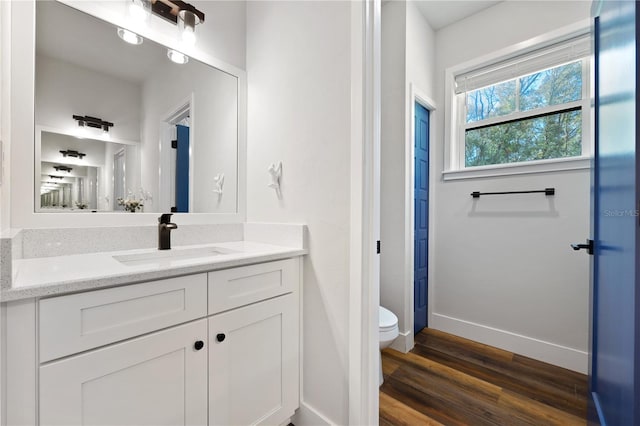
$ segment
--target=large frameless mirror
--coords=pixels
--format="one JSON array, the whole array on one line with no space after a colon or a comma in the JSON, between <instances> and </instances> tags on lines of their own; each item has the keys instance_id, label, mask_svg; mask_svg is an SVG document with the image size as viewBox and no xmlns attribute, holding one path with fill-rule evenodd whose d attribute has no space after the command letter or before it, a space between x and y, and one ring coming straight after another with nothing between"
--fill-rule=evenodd
<instances>
[{"instance_id":1,"label":"large frameless mirror","mask_svg":"<svg viewBox=\"0 0 640 426\"><path fill-rule=\"evenodd\" d=\"M184 56L150 40L143 40L110 24L58 2L38 1L36 6L35 133L35 208L37 212L155 212L238 213L238 92L238 77Z\"/></svg>"}]
</instances>

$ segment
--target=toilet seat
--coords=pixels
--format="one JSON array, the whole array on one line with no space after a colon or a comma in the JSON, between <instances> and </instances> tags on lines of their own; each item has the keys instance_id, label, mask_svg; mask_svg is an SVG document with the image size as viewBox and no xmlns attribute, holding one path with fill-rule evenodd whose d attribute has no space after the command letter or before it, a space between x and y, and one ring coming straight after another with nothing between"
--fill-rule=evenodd
<instances>
[{"instance_id":1,"label":"toilet seat","mask_svg":"<svg viewBox=\"0 0 640 426\"><path fill-rule=\"evenodd\" d=\"M381 306L379 308L379 339L381 344L381 348L385 347L393 341L398 335L399 331L398 324L398 320L397 316L387 309Z\"/></svg>"},{"instance_id":2,"label":"toilet seat","mask_svg":"<svg viewBox=\"0 0 640 426\"><path fill-rule=\"evenodd\" d=\"M381 332L392 329L398 326L398 319L395 314L394 315L391 311L381 306L379 308L379 328Z\"/></svg>"}]
</instances>

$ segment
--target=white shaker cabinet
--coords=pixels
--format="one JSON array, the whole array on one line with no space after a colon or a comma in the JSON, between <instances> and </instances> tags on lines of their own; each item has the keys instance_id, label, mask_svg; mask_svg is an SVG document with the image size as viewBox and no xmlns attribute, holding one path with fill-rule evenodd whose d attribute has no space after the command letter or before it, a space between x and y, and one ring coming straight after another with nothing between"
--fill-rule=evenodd
<instances>
[{"instance_id":1,"label":"white shaker cabinet","mask_svg":"<svg viewBox=\"0 0 640 426\"><path fill-rule=\"evenodd\" d=\"M4 342L10 356L3 374L8 378L7 393L23 407L35 407L35 412L22 413L8 409L4 424L120 426L142 425L157 426L198 425L285 425L299 406L299 291L301 279L301 260L296 257L161 280L8 304L8 316L11 331ZM19 324L21 332L13 330Z\"/></svg>"},{"instance_id":2,"label":"white shaker cabinet","mask_svg":"<svg viewBox=\"0 0 640 426\"><path fill-rule=\"evenodd\" d=\"M207 425L207 353L206 346L207 322L203 319L43 365L40 369L39 400L41 425L103 425L116 426L147 425L152 426Z\"/></svg>"},{"instance_id":3,"label":"white shaker cabinet","mask_svg":"<svg viewBox=\"0 0 640 426\"><path fill-rule=\"evenodd\" d=\"M290 294L209 317L209 402L209 424L213 426L265 424L270 425L280 425L292 416L298 405L298 313L296 296Z\"/></svg>"}]
</instances>

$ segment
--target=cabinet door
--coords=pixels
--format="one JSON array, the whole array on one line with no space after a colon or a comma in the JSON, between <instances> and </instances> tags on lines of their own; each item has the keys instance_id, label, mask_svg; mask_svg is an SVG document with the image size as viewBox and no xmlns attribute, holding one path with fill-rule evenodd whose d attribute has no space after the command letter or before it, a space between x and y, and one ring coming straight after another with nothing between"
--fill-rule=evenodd
<instances>
[{"instance_id":1,"label":"cabinet door","mask_svg":"<svg viewBox=\"0 0 640 426\"><path fill-rule=\"evenodd\" d=\"M299 357L298 338L299 327L297 294L294 293L213 316L209 320L210 343L209 348L209 425L227 425L280 424L293 415L298 406L298 362Z\"/></svg>"},{"instance_id":2,"label":"cabinet door","mask_svg":"<svg viewBox=\"0 0 640 426\"><path fill-rule=\"evenodd\" d=\"M40 382L39 415L41 425L107 425L111 426L152 425L205 425L207 421L207 347L197 349L196 341L206 342L207 328L206 319L197 321L44 365L40 369Z\"/></svg>"}]
</instances>

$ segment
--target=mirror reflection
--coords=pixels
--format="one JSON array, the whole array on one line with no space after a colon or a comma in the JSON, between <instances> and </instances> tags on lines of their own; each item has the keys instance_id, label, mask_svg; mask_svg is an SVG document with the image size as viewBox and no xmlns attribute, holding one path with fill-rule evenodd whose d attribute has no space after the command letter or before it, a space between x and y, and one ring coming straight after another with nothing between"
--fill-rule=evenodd
<instances>
[{"instance_id":1,"label":"mirror reflection","mask_svg":"<svg viewBox=\"0 0 640 426\"><path fill-rule=\"evenodd\" d=\"M127 194L127 187L134 186L137 178L134 174L138 161L138 143L97 140L88 137L79 138L75 135L62 134L55 130L37 127L36 144L40 146L40 168L39 191L41 211L144 211L144 204L152 200L150 195L145 193L135 194ZM134 206L127 204L127 200L134 198L141 201Z\"/></svg>"},{"instance_id":2,"label":"mirror reflection","mask_svg":"<svg viewBox=\"0 0 640 426\"><path fill-rule=\"evenodd\" d=\"M238 81L237 77L172 51L149 40L140 40L113 26L58 2L36 2L35 143L35 205L38 212L99 212L106 211L141 212L180 212L237 213L238 115ZM167 23L168 31L174 28Z\"/></svg>"}]
</instances>

